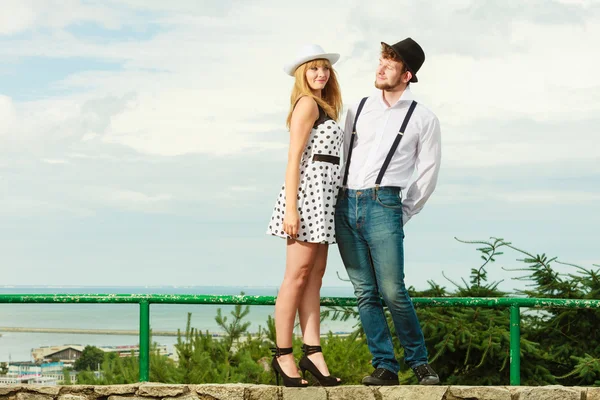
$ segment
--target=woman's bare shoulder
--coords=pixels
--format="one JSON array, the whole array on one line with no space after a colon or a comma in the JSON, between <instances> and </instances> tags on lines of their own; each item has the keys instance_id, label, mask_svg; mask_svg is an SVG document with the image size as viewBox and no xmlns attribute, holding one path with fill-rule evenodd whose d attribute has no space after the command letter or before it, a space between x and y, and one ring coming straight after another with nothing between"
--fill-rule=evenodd
<instances>
[{"instance_id":1,"label":"woman's bare shoulder","mask_svg":"<svg viewBox=\"0 0 600 400\"><path fill-rule=\"evenodd\" d=\"M294 114L298 113L299 114L305 116L313 116L318 117L319 112L318 111L318 106L316 100L309 96L302 96L297 102L294 110Z\"/></svg>"}]
</instances>

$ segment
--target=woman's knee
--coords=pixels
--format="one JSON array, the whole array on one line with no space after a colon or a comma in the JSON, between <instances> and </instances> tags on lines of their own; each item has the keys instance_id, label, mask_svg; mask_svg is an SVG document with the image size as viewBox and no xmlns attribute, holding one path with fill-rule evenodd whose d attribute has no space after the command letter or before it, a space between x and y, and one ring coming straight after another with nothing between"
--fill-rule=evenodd
<instances>
[{"instance_id":1,"label":"woman's knee","mask_svg":"<svg viewBox=\"0 0 600 400\"><path fill-rule=\"evenodd\" d=\"M313 267L312 275L318 279L322 279L325 273L326 269L326 264L324 263L320 264L318 264Z\"/></svg>"},{"instance_id":2,"label":"woman's knee","mask_svg":"<svg viewBox=\"0 0 600 400\"><path fill-rule=\"evenodd\" d=\"M295 269L293 273L286 274L285 278L284 280L290 285L300 288L304 287L307 283L312 270L312 266L308 264L298 265Z\"/></svg>"}]
</instances>

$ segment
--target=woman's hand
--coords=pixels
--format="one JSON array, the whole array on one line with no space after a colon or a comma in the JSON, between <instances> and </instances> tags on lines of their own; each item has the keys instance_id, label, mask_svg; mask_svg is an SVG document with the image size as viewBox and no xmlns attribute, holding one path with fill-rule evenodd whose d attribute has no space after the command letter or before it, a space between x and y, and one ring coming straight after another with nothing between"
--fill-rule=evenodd
<instances>
[{"instance_id":1,"label":"woman's hand","mask_svg":"<svg viewBox=\"0 0 600 400\"><path fill-rule=\"evenodd\" d=\"M298 234L300 219L298 211L296 209L286 210L284 214L283 226L283 230L292 238L296 238Z\"/></svg>"},{"instance_id":2,"label":"woman's hand","mask_svg":"<svg viewBox=\"0 0 600 400\"><path fill-rule=\"evenodd\" d=\"M294 239L297 238L300 225L300 216L297 208L298 188L300 181L300 166L302 155L311 132L313 126L319 115L319 110L316 102L311 96L303 96L298 100L291 116L290 129L290 145L288 153L288 159L285 183L286 191L285 195L286 203L283 224L283 231L290 237Z\"/></svg>"}]
</instances>

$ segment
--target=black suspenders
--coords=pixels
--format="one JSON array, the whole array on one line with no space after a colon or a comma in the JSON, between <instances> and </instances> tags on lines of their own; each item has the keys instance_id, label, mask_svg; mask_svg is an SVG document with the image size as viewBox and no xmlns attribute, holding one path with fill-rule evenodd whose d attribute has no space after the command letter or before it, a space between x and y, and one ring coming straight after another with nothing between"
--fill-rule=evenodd
<instances>
[{"instance_id":1,"label":"black suspenders","mask_svg":"<svg viewBox=\"0 0 600 400\"><path fill-rule=\"evenodd\" d=\"M358 118L366 101L368 97L365 97L360 101L354 121L348 153L343 183L342 186L344 188L346 187L349 171L350 161L356 134L356 127Z\"/></svg>"},{"instance_id":2,"label":"black suspenders","mask_svg":"<svg viewBox=\"0 0 600 400\"><path fill-rule=\"evenodd\" d=\"M376 180L375 189L377 190L383 178L384 174L387 169L392 158L403 136L406 128L416 106L417 102L413 100L411 104L399 131L389 151L382 167L380 171Z\"/></svg>"},{"instance_id":3,"label":"black suspenders","mask_svg":"<svg viewBox=\"0 0 600 400\"><path fill-rule=\"evenodd\" d=\"M417 102L413 100L410 105L406 115L398 133L388 153L375 182L375 189L378 190L384 175L399 144L404 134L405 130L417 104ZM356 133L356 127L358 118L367 99L367 96L360 101L354 121L346 165L342 188L346 188L352 151Z\"/></svg>"}]
</instances>

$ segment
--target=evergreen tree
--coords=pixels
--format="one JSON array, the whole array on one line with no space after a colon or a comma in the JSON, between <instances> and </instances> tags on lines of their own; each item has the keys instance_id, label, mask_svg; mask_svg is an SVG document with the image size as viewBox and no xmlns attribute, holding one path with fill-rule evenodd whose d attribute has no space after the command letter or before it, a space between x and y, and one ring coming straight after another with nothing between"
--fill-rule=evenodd
<instances>
[{"instance_id":1,"label":"evergreen tree","mask_svg":"<svg viewBox=\"0 0 600 400\"><path fill-rule=\"evenodd\" d=\"M160 354L154 345L150 357L150 380L154 382L177 383L236 383L275 384L274 374L270 371L271 348L275 343L275 325L272 316L266 322L266 329L260 327L256 335L247 333L249 323L244 321L251 311L248 306L237 305L227 317L218 308L215 320L225 334L218 338L191 326L191 314L188 314L185 332L179 332L175 349L179 359L178 363ZM489 241L458 241L475 246L482 261L478 267L470 270L469 279L455 282L447 278L454 288L450 290L433 281L429 281L429 288L419 291L409 287L411 297L499 297L514 296L542 298L564 298L580 301L600 298L600 265L588 269L551 258L544 254L533 255L502 239L491 237ZM510 319L507 309L479 307L418 307L417 312L421 322L432 364L439 373L444 384L469 385L505 385L509 383ZM548 309L522 310L521 327L521 382L525 385L600 385L600 333L596 328L600 315L600 308L582 309ZM371 359L356 307L324 307L321 319L356 321L355 330L349 336L336 336L330 333L320 341L331 372L342 378L344 384L360 384L362 377L372 372ZM91 370L80 371L78 378L80 384L116 384L137 382L139 374L138 357L119 357L115 354L107 354L101 361L101 373L96 376ZM498 289L500 282L489 282L487 271L504 251L513 251L525 257L517 260L526 264L519 271L525 274L514 279L528 280L531 284L526 290L508 293ZM403 359L403 351L396 337L389 312L385 309L398 358ZM402 383L417 383L411 371L404 365L400 375ZM301 338L294 338L295 358L301 357ZM570 269L571 273L561 273L555 269L555 265ZM85 368L96 369L95 361L88 361ZM85 359L92 359L93 350L87 348Z\"/></svg>"},{"instance_id":2,"label":"evergreen tree","mask_svg":"<svg viewBox=\"0 0 600 400\"><path fill-rule=\"evenodd\" d=\"M600 319L600 308L575 309L569 308L546 308L541 312L530 314L528 329L531 337L546 351L546 364L560 384L572 386L600 385L600 331L597 326ZM527 266L519 270L529 273L516 279L529 281L533 283L530 289L518 292L520 294L536 298L560 298L576 300L600 299L600 266L594 264L592 268L585 268L574 264L562 262L555 257L549 257L544 254L532 254L510 244L506 246L525 256L522 260ZM554 263L575 269L575 273L560 273L553 267Z\"/></svg>"}]
</instances>

